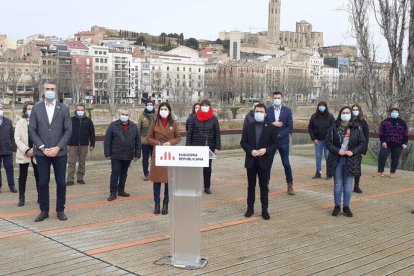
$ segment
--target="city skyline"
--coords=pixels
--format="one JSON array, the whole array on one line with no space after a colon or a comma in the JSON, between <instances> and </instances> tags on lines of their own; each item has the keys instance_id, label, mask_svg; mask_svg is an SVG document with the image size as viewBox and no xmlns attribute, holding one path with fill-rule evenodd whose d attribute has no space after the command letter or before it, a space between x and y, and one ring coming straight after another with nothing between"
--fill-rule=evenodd
<instances>
[{"instance_id":1,"label":"city skyline","mask_svg":"<svg viewBox=\"0 0 414 276\"><path fill-rule=\"evenodd\" d=\"M26 20L16 20L16 13L10 12L4 13L0 19L0 33L6 34L10 39L21 39L34 34L55 35L65 38L72 37L75 32L88 30L94 25L158 35L162 32L169 33L184 33L186 38L192 37L211 40L217 39L220 31L229 31L233 30L257 32L267 30L267 22L268 0L259 0L254 2L245 0L240 1L232 0L223 1L213 0L206 5L197 1L186 0L164 1L131 2L126 0L117 1L115 7L112 1L102 1L98 3L73 0L69 5L59 2L48 0L38 1L39 5L35 6L27 0L17 2L9 1L3 3L3 10L13 11L18 9L18 15ZM348 14L340 8L345 4L347 0L316 0L312 1L296 0L282 1L281 24L281 30L294 31L296 21L305 20L313 25L313 30L324 33L325 45L356 44L349 34ZM20 9L23 5L31 8Z\"/></svg>"}]
</instances>

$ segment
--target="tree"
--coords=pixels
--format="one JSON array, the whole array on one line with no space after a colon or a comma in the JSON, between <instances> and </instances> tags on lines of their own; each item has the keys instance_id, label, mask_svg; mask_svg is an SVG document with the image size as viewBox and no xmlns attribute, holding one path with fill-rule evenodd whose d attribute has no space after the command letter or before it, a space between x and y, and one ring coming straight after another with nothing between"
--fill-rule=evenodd
<instances>
[{"instance_id":1,"label":"tree","mask_svg":"<svg viewBox=\"0 0 414 276\"><path fill-rule=\"evenodd\" d=\"M185 41L185 46L192 48L196 50L199 50L199 43L197 39L193 38L190 38Z\"/></svg>"},{"instance_id":2,"label":"tree","mask_svg":"<svg viewBox=\"0 0 414 276\"><path fill-rule=\"evenodd\" d=\"M146 47L147 45L147 44L146 40L144 36L139 36L135 43L134 44L134 45L138 45Z\"/></svg>"}]
</instances>

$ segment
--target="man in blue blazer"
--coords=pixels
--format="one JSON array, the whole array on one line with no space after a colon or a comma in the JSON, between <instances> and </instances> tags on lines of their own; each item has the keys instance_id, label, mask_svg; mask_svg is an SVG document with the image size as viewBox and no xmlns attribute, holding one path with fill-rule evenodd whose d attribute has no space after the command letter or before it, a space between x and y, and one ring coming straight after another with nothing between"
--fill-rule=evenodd
<instances>
[{"instance_id":1,"label":"man in blue blazer","mask_svg":"<svg viewBox=\"0 0 414 276\"><path fill-rule=\"evenodd\" d=\"M273 106L268 108L267 113L267 123L272 124L276 127L277 136L279 140L279 144L278 149L284 169L287 185L287 193L290 195L294 195L293 184L293 179L291 166L289 160L289 143L290 135L292 131L293 127L293 122L291 109L281 103L283 103L283 96L281 92L277 91L273 93Z\"/></svg>"},{"instance_id":2,"label":"man in blue blazer","mask_svg":"<svg viewBox=\"0 0 414 276\"><path fill-rule=\"evenodd\" d=\"M49 192L50 170L51 165L53 166L57 188L56 211L59 220L68 220L64 212L66 197L66 185L65 180L67 160L67 145L71 137L72 129L72 124L68 107L58 102L56 98L56 85L51 83L45 83L43 87L44 91L44 101L33 106L29 123L29 134L34 146L34 153L36 157L38 173L40 177L39 190L39 206L41 212L35 220L35 222L39 222L49 217Z\"/></svg>"}]
</instances>

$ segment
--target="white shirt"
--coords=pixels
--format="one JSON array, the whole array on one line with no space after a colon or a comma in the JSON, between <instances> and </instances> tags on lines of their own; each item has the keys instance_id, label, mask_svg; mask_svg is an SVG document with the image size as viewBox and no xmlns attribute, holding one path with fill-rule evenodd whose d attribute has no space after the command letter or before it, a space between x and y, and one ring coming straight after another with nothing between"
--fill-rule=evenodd
<instances>
[{"instance_id":1,"label":"white shirt","mask_svg":"<svg viewBox=\"0 0 414 276\"><path fill-rule=\"evenodd\" d=\"M278 106L274 106L274 110L275 120L276 122L279 121L280 114L282 105Z\"/></svg>"},{"instance_id":2,"label":"white shirt","mask_svg":"<svg viewBox=\"0 0 414 276\"><path fill-rule=\"evenodd\" d=\"M45 101L45 105L46 109L49 122L50 125L51 123L53 118L54 112L56 105L56 100L52 101L54 102L48 103L50 102Z\"/></svg>"}]
</instances>

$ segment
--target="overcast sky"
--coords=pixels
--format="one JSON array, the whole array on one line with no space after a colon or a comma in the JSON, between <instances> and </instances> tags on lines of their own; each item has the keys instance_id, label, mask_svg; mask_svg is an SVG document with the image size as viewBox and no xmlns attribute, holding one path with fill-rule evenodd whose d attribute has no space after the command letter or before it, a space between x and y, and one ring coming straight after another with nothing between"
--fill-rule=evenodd
<instances>
[{"instance_id":1,"label":"overcast sky","mask_svg":"<svg viewBox=\"0 0 414 276\"><path fill-rule=\"evenodd\" d=\"M18 1L2 1L0 16L0 33L6 34L11 39L25 38L29 35L40 33L47 35L57 35L65 38L70 37L78 31L89 30L92 25L98 25L118 29L124 29L158 35L163 32L170 33L179 33L183 32L186 38L191 37L215 40L220 32L234 30L255 32L267 29L267 19L268 0L212 0L208 1L190 0L103 0L99 1L77 0L66 1L56 0L20 0ZM281 23L281 30L295 31L295 21L305 20L313 24L314 31L324 32L325 45L352 44L353 42L348 33L348 15L343 11L338 9L348 0L282 0Z\"/></svg>"}]
</instances>

